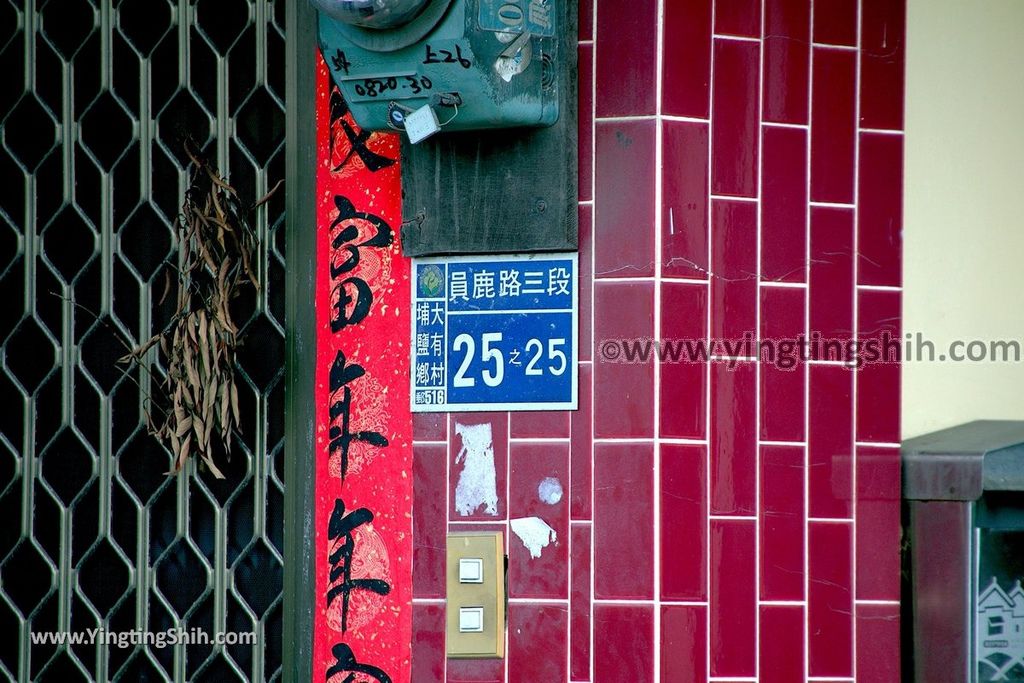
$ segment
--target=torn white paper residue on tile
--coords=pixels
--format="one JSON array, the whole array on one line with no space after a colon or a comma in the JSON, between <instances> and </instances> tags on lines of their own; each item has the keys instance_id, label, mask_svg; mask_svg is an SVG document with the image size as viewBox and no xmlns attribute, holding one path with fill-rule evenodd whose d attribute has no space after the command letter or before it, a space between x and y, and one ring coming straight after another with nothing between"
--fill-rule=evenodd
<instances>
[{"instance_id":1,"label":"torn white paper residue on tile","mask_svg":"<svg viewBox=\"0 0 1024 683\"><path fill-rule=\"evenodd\" d=\"M541 519L537 517L511 519L510 524L512 530L530 552L532 558L536 559L541 556L542 549L548 546L550 542L557 542L557 533Z\"/></svg>"},{"instance_id":2,"label":"torn white paper residue on tile","mask_svg":"<svg viewBox=\"0 0 1024 683\"><path fill-rule=\"evenodd\" d=\"M456 422L455 429L461 440L462 446L455 460L456 464L464 460L464 465L459 477L455 493L455 504L457 513L464 516L472 515L482 504L486 515L497 515L497 499L494 456L491 425L487 423L475 425L464 425Z\"/></svg>"},{"instance_id":3,"label":"torn white paper residue on tile","mask_svg":"<svg viewBox=\"0 0 1024 683\"><path fill-rule=\"evenodd\" d=\"M538 496L541 501L549 505L555 505L562 499L563 493L563 489L559 479L552 477L547 477L542 480L538 486Z\"/></svg>"}]
</instances>

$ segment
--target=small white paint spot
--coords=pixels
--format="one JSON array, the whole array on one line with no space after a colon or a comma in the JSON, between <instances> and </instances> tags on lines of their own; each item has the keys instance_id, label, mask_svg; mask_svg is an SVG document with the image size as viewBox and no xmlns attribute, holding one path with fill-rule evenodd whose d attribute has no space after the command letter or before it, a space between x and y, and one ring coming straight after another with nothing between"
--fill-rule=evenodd
<instances>
[{"instance_id":1,"label":"small white paint spot","mask_svg":"<svg viewBox=\"0 0 1024 683\"><path fill-rule=\"evenodd\" d=\"M465 461L455 490L455 499L456 511L463 516L471 515L482 505L486 515L497 515L497 496L491 424L487 423L475 425L464 425L456 422L455 431L461 438L462 445L454 463Z\"/></svg>"},{"instance_id":2,"label":"small white paint spot","mask_svg":"<svg viewBox=\"0 0 1024 683\"><path fill-rule=\"evenodd\" d=\"M538 496L541 501L549 505L555 505L562 499L563 493L563 489L561 484L557 478L551 477L547 477L542 480L538 486Z\"/></svg>"},{"instance_id":3,"label":"small white paint spot","mask_svg":"<svg viewBox=\"0 0 1024 683\"><path fill-rule=\"evenodd\" d=\"M557 542L557 533L541 519L537 517L511 519L510 524L512 530L530 552L531 558L535 559L541 556L542 549L546 547L552 542Z\"/></svg>"}]
</instances>

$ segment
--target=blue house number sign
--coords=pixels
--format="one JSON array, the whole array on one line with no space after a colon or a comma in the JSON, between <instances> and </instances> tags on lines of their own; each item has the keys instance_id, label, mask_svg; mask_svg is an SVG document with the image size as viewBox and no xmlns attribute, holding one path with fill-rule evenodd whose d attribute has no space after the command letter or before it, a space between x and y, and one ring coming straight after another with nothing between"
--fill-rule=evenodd
<instances>
[{"instance_id":1,"label":"blue house number sign","mask_svg":"<svg viewBox=\"0 0 1024 683\"><path fill-rule=\"evenodd\" d=\"M438 412L512 410L564 410L577 408L578 319L577 254L554 254L434 257L414 259L413 294L411 406L412 412Z\"/></svg>"}]
</instances>

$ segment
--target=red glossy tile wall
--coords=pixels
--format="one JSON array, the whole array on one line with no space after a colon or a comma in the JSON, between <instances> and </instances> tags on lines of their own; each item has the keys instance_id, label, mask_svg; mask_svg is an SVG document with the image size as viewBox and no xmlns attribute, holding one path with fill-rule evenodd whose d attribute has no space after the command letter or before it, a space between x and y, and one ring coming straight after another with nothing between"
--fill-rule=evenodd
<instances>
[{"instance_id":1,"label":"red glossy tile wall","mask_svg":"<svg viewBox=\"0 0 1024 683\"><path fill-rule=\"evenodd\" d=\"M858 364L857 348L900 338L902 174L905 6L895 0L644 0L580 0L580 403L577 412L464 414L415 417L414 682L459 681L603 682L894 683L899 673L899 356ZM501 529L508 539L510 604L506 659L498 662L444 659L444 531ZM464 434L487 428L495 471L493 501L469 509L459 495ZM550 528L548 544L535 557L512 528L534 516ZM606 345L623 340L650 344L647 357L612 362Z\"/></svg>"}]
</instances>

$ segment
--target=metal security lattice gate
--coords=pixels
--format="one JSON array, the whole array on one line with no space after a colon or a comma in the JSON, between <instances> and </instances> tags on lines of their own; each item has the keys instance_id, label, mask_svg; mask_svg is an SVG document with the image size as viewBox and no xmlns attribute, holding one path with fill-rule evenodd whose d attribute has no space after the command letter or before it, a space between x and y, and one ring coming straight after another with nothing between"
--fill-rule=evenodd
<instances>
[{"instance_id":1,"label":"metal security lattice gate","mask_svg":"<svg viewBox=\"0 0 1024 683\"><path fill-rule=\"evenodd\" d=\"M262 243L259 259L260 292L249 290L233 304L233 318L244 331L245 344L239 353L242 432L220 482L190 464L184 476L166 476L172 458L144 428L145 373L115 365L127 345L135 345L166 325L173 311L173 295L160 304L166 272L175 264L173 226L187 181L183 138L194 139L247 201L261 196L284 175L285 0L0 0L0 120L3 150L0 154L0 621L0 672L19 680L267 680L281 677L284 381L284 196L277 195L252 218ZM257 632L256 645L99 646L32 643L32 633L163 631L179 624L208 633Z\"/></svg>"}]
</instances>

